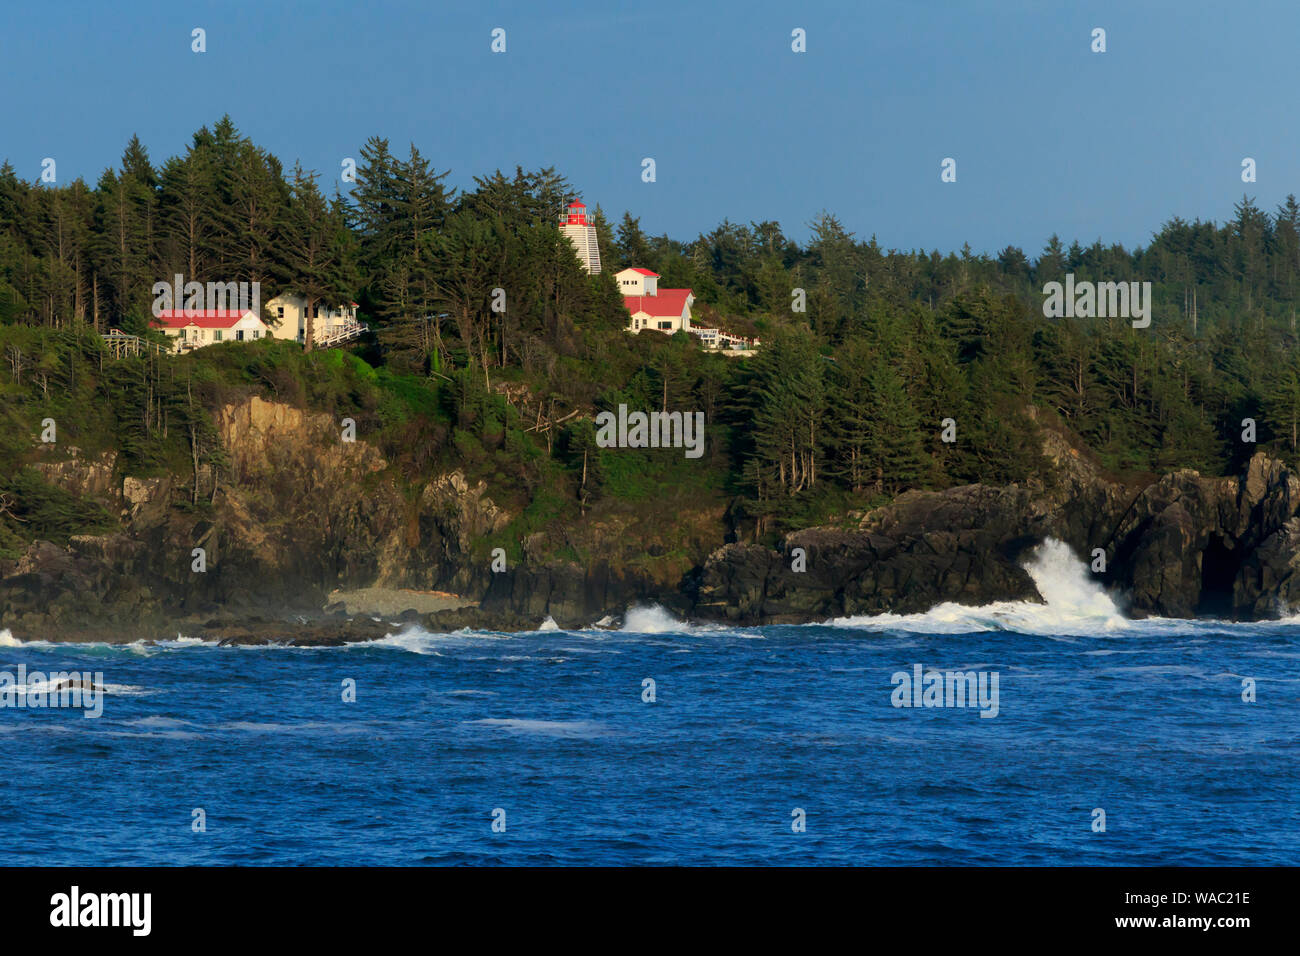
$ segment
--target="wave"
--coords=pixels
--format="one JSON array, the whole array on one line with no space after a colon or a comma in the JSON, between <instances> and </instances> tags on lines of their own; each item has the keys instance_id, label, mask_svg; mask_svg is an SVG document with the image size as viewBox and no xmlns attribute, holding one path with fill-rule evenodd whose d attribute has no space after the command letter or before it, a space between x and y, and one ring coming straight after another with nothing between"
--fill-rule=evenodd
<instances>
[{"instance_id":1,"label":"wave","mask_svg":"<svg viewBox=\"0 0 1300 956\"><path fill-rule=\"evenodd\" d=\"M976 606L945 602L922 613L853 615L800 625L927 635L1009 632L1066 640L1089 637L1124 637L1150 635L1201 637L1222 634L1256 634L1262 629L1300 630L1300 613L1279 619L1253 622L1151 617L1139 620L1126 617L1115 597L1094 579L1087 564L1060 540L1049 539L1030 551L1023 566L1034 582L1043 602L1005 601ZM379 640L354 642L343 645L342 650L393 649L421 655L442 656L441 650L528 635L564 633L599 642L609 635L715 637L760 640L767 638L770 627L684 621L659 604L629 606L620 622L608 616L590 627L565 631L549 616L533 631L516 634L465 628L450 632L432 632L418 626L393 631ZM46 649L87 655L126 653L148 656L200 647L217 648L219 643L179 634L172 640L140 640L127 644L20 641L8 629L0 629L0 648ZM140 689L122 687L118 693L141 693ZM339 650L327 647L303 650ZM1280 650L1277 656L1292 656Z\"/></svg>"},{"instance_id":2,"label":"wave","mask_svg":"<svg viewBox=\"0 0 1300 956\"><path fill-rule=\"evenodd\" d=\"M603 736L608 732L608 728L599 722L580 720L569 721L516 718L487 718L468 722L477 725L495 727L518 733L536 734L545 736L589 738Z\"/></svg>"},{"instance_id":3,"label":"wave","mask_svg":"<svg viewBox=\"0 0 1300 956\"><path fill-rule=\"evenodd\" d=\"M683 621L659 604L632 606L625 612L619 632L630 634L718 634L725 633L731 636L741 636L761 637L757 628L740 628L717 624L702 624ZM594 629L584 629L582 633L591 633Z\"/></svg>"},{"instance_id":4,"label":"wave","mask_svg":"<svg viewBox=\"0 0 1300 956\"><path fill-rule=\"evenodd\" d=\"M134 684L114 684L93 682L87 687L81 687L81 675L73 673L72 678L29 680L24 684L7 684L0 695L12 695L41 697L54 695L63 691L71 692L75 689L80 689L84 693L102 693L119 697L142 697L152 693Z\"/></svg>"},{"instance_id":5,"label":"wave","mask_svg":"<svg viewBox=\"0 0 1300 956\"><path fill-rule=\"evenodd\" d=\"M65 654L74 653L83 656L97 656L126 654L147 657L162 651L182 650L195 647L216 648L220 646L217 641L179 635L174 639L150 639L142 638L129 642L85 641L52 641L40 639L24 640L15 638L8 629L0 630L0 648L17 648L34 651L52 651Z\"/></svg>"},{"instance_id":6,"label":"wave","mask_svg":"<svg viewBox=\"0 0 1300 956\"><path fill-rule=\"evenodd\" d=\"M1048 539L1030 552L1024 565L1044 602L1006 601L974 606L946 602L921 613L901 615L890 613L841 617L825 622L829 626L881 631L898 631L932 634L951 634L1003 631L1057 638L1189 634L1208 631L1248 632L1266 628L1300 624L1300 615L1289 619L1245 623L1153 617L1136 620L1125 616L1116 600L1092 576L1087 563L1074 554L1068 545L1056 539Z\"/></svg>"},{"instance_id":7,"label":"wave","mask_svg":"<svg viewBox=\"0 0 1300 956\"><path fill-rule=\"evenodd\" d=\"M465 628L449 632L433 632L417 626L388 634L381 639L351 642L341 646L343 650L361 651L371 648L393 649L421 655L441 656L439 648L465 646L479 640L503 640L511 635ZM338 648L313 648L320 651Z\"/></svg>"}]
</instances>

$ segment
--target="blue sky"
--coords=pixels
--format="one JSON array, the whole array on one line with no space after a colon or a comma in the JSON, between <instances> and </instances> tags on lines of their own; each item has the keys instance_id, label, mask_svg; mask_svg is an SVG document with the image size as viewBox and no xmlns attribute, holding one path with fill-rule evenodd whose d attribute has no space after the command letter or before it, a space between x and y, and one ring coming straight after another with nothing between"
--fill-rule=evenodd
<instances>
[{"instance_id":1,"label":"blue sky","mask_svg":"<svg viewBox=\"0 0 1300 956\"><path fill-rule=\"evenodd\" d=\"M614 219L629 209L649 232L687 240L723 221L778 220L792 238L806 239L808 221L826 208L862 238L875 234L885 247L993 251L1014 243L1035 256L1049 235L1140 245L1170 216L1223 220L1245 191L1269 211L1300 186L1300 130L1294 107L1300 85L1300 3L1285 2L1053 2L1046 0L775 2L413 2L64 2L5 5L0 42L5 81L0 103L0 155L34 181L46 156L56 158L60 181L97 178L138 132L156 162L183 150L194 130L228 112L242 131L291 166L295 158L319 172L327 190L369 135L385 135L399 152L412 141L460 186L496 168L555 166ZM1258 163L1258 183L1241 182L1241 160L1249 155ZM940 161L957 159L957 183L940 182ZM207 53L190 52L192 28L207 30ZM1090 52L1092 28L1107 30L1107 53ZM806 29L808 52L790 52L793 28ZM507 53L489 51L494 27L506 29ZM642 158L656 159L657 182L641 182Z\"/></svg>"}]
</instances>

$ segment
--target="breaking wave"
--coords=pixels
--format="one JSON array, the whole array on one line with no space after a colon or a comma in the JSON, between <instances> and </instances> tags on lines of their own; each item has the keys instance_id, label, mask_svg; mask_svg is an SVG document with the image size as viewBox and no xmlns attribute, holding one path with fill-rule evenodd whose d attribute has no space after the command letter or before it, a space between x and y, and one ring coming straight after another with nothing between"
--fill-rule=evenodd
<instances>
[{"instance_id":1,"label":"breaking wave","mask_svg":"<svg viewBox=\"0 0 1300 956\"><path fill-rule=\"evenodd\" d=\"M945 602L923 613L902 615L889 613L838 618L826 623L835 626L874 630L895 630L934 634L950 634L989 631L1006 631L1045 636L1091 636L1192 630L1212 623L1217 627L1242 627L1218 622L1198 622L1161 618L1136 620L1125 617L1115 600L1091 575L1087 564L1078 558L1064 542L1050 538L1031 551L1024 565L1044 603L1009 601L974 606Z\"/></svg>"},{"instance_id":2,"label":"breaking wave","mask_svg":"<svg viewBox=\"0 0 1300 956\"><path fill-rule=\"evenodd\" d=\"M625 614L621 631L629 633L655 634L680 632L687 626L659 605L630 607Z\"/></svg>"},{"instance_id":3,"label":"breaking wave","mask_svg":"<svg viewBox=\"0 0 1300 956\"><path fill-rule=\"evenodd\" d=\"M945 602L921 613L852 615L801 626L935 635L1004 632L1058 638L1161 635L1253 634L1262 629L1300 629L1300 614L1278 620L1251 622L1151 617L1139 620L1126 617L1115 597L1098 583L1087 566L1064 542L1050 538L1029 552L1023 564L1043 602L1005 601L976 606ZM684 621L662 605L652 604L629 607L620 621L609 616L592 626L566 632L549 616L533 631L516 634L466 628L450 632L432 632L418 626L396 630L377 640L347 643L342 650L388 649L438 657L449 651L490 644L528 635L567 633L598 641L616 633L630 637L683 636L764 640L772 628ZM141 640L126 644L74 644L18 640L8 629L0 629L0 647L72 652L85 656L124 653L148 656L158 653L217 647L218 643L178 634L174 640ZM130 685L105 685L106 692L126 695L151 693ZM309 648L324 651L338 648Z\"/></svg>"}]
</instances>

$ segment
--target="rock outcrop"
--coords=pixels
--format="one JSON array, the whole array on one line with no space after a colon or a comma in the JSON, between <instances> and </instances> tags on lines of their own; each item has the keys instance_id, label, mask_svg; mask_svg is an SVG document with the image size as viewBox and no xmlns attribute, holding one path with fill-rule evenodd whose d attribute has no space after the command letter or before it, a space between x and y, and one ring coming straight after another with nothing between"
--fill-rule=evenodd
<instances>
[{"instance_id":1,"label":"rock outcrop","mask_svg":"<svg viewBox=\"0 0 1300 956\"><path fill-rule=\"evenodd\" d=\"M235 642L277 641L292 620L304 640L322 644L381 635L391 623L324 613L330 591L363 588L451 592L474 605L428 614L425 624L443 631L475 626L508 631L535 627L548 616L562 627L586 626L638 603L657 602L682 615L746 624L801 622L854 614L919 612L945 601L976 605L1002 600L1042 600L1022 563L1026 551L1049 537L1066 541L1082 560L1106 559L1098 575L1135 615L1271 618L1300 608L1300 478L1281 462L1258 453L1238 477L1208 478L1186 470L1138 481L1113 479L1064 435L1045 426L1040 432L1053 475L1049 483L1001 487L974 485L938 491L913 491L834 527L804 529L787 535L778 549L728 540L720 507L676 503L671 523L656 515L610 512L506 541L517 515L492 500L485 485L454 471L412 487L370 443L342 441L340 424L326 415L253 398L221 408L214 417L226 460L219 473L204 467L196 484L188 477L123 474L115 454L38 462L45 479L98 501L119 515L119 528L108 534L74 536L63 547L37 540L15 559L0 560L0 625L21 637L130 640L187 633ZM511 550L506 570L493 570L490 550L501 545ZM419 609L395 609L393 619L418 617ZM194 571L194 549L202 549L206 570Z\"/></svg>"},{"instance_id":2,"label":"rock outcrop","mask_svg":"<svg viewBox=\"0 0 1300 956\"><path fill-rule=\"evenodd\" d=\"M694 613L748 624L804 621L864 613L923 611L942 601L976 605L1005 600L1042 600L1019 560L1029 547L1048 538L1061 539L1090 564L1134 616L1270 618L1300 609L1300 478L1279 461L1257 453L1240 477L1205 478L1190 470L1177 471L1142 486L1110 480L1053 432L1047 434L1045 450L1058 469L1051 487L1002 488L974 485L933 492L911 492L863 516L856 531L812 529L787 534L780 552L752 545L727 545L710 555L697 580ZM803 571L794 570L796 549L803 549Z\"/></svg>"}]
</instances>

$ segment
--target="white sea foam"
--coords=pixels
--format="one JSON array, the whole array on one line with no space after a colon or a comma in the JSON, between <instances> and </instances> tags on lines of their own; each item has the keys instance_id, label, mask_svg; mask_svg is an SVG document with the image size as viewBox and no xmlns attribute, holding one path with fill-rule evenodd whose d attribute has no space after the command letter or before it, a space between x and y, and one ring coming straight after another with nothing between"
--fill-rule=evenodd
<instances>
[{"instance_id":1,"label":"white sea foam","mask_svg":"<svg viewBox=\"0 0 1300 956\"><path fill-rule=\"evenodd\" d=\"M220 647L219 642L214 640L205 640L201 638L186 636L178 633L176 639L154 641L153 646L169 649L179 649L198 646L207 647Z\"/></svg>"},{"instance_id":2,"label":"white sea foam","mask_svg":"<svg viewBox=\"0 0 1300 956\"><path fill-rule=\"evenodd\" d=\"M55 694L66 688L70 689L80 681L82 674L74 673L71 678L32 680L7 686L5 692L25 696L47 696ZM92 680L93 692L118 696L143 696L151 693L140 686L96 682Z\"/></svg>"},{"instance_id":3,"label":"white sea foam","mask_svg":"<svg viewBox=\"0 0 1300 956\"><path fill-rule=\"evenodd\" d=\"M589 738L603 735L607 730L606 726L597 722L580 720L569 721L544 720L517 718L488 718L469 722L474 724L501 728L513 732L537 734L546 736L577 737Z\"/></svg>"},{"instance_id":4,"label":"white sea foam","mask_svg":"<svg viewBox=\"0 0 1300 956\"><path fill-rule=\"evenodd\" d=\"M657 605L629 607L624 617L622 631L633 633L669 633L682 631L686 625L672 616L666 609Z\"/></svg>"},{"instance_id":5,"label":"white sea foam","mask_svg":"<svg viewBox=\"0 0 1300 956\"><path fill-rule=\"evenodd\" d=\"M977 607L945 602L923 613L903 615L889 613L846 617L827 622L831 625L881 631L890 630L936 634L948 634L993 631L1009 631L1055 637L1124 635L1186 631L1198 626L1195 622L1160 618L1137 620L1126 618L1110 594L1092 577L1088 566L1061 541L1050 538L1031 552L1024 566L1045 602L1041 604L1029 602L997 602Z\"/></svg>"},{"instance_id":6,"label":"white sea foam","mask_svg":"<svg viewBox=\"0 0 1300 956\"><path fill-rule=\"evenodd\" d=\"M631 634L706 634L726 632L734 636L751 636L743 632L755 629L739 629L717 624L699 624L684 622L659 604L631 606L625 613L620 631Z\"/></svg>"},{"instance_id":7,"label":"white sea foam","mask_svg":"<svg viewBox=\"0 0 1300 956\"><path fill-rule=\"evenodd\" d=\"M495 641L508 639L511 635L487 631L477 631L466 628L451 632L432 632L418 626L390 634L378 640L353 642L343 645L345 649L362 650L372 647L389 648L422 655L441 656L439 648L472 646L479 641Z\"/></svg>"},{"instance_id":8,"label":"white sea foam","mask_svg":"<svg viewBox=\"0 0 1300 956\"><path fill-rule=\"evenodd\" d=\"M152 715L147 717L124 720L120 722L126 725L158 729L173 729L188 726L194 726L194 722L188 720L160 715Z\"/></svg>"},{"instance_id":9,"label":"white sea foam","mask_svg":"<svg viewBox=\"0 0 1300 956\"><path fill-rule=\"evenodd\" d=\"M943 603L923 613L856 615L808 625L929 635L1003 631L1038 635L1068 642L1084 637L1196 636L1257 633L1261 629L1300 629L1300 614L1276 620L1244 623L1152 617L1137 621L1124 616L1116 599L1099 584L1083 561L1062 542L1051 538L1030 552L1024 565L1044 603L1006 601L979 606ZM578 632L585 640L602 641L620 634L653 640L656 635L766 639L768 629L711 623L703 624L682 621L660 604L630 606L616 632L607 630L611 617ZM431 632L418 626L392 632L380 640L349 643L343 649L390 648L420 655L443 656L441 651L513 638L513 634L465 629L452 632ZM17 640L9 630L0 630L0 647L63 651L112 650L146 654L197 647L215 647L216 643L178 634L175 640L128 644L71 644ZM549 616L531 634L550 633L560 630ZM149 693L138 688L109 686L109 693ZM1296 656L1292 651L1278 650L1262 653L1285 657ZM583 648L556 648L560 650L587 653Z\"/></svg>"}]
</instances>

